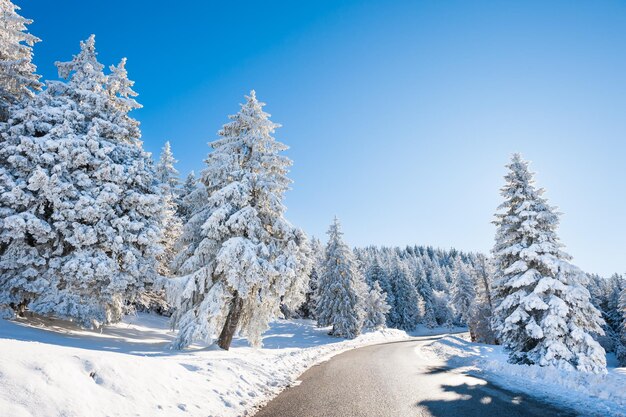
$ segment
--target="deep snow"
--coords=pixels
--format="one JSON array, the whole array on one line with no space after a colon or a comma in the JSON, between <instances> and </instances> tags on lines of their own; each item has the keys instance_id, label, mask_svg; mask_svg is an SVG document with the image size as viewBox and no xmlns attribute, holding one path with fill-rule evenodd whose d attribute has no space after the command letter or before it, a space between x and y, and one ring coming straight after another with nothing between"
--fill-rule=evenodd
<instances>
[{"instance_id":1,"label":"deep snow","mask_svg":"<svg viewBox=\"0 0 626 417\"><path fill-rule=\"evenodd\" d=\"M608 356L609 371L607 375L597 375L546 367L508 364L507 355L501 346L485 345L466 341L465 336L447 336L419 349L416 353L435 360L445 360L448 366L455 368L455 372L466 372L483 378L506 388L527 393L557 404L561 403L578 410L585 416L626 416L626 368L616 368L616 362L613 356Z\"/></svg>"},{"instance_id":2,"label":"deep snow","mask_svg":"<svg viewBox=\"0 0 626 417\"><path fill-rule=\"evenodd\" d=\"M236 339L228 352L196 344L186 351L171 351L166 346L175 338L163 317L140 314L119 324L107 327L100 332L83 330L68 322L43 318L32 318L14 321L0 320L0 415L13 417L82 416L206 416L222 417L247 415L291 384L309 367L345 350L369 344L409 338L406 333L396 330L385 330L366 334L349 341L328 336L328 329L317 329L312 321L305 320L275 321L263 337L264 346L261 350L248 347L245 340Z\"/></svg>"}]
</instances>

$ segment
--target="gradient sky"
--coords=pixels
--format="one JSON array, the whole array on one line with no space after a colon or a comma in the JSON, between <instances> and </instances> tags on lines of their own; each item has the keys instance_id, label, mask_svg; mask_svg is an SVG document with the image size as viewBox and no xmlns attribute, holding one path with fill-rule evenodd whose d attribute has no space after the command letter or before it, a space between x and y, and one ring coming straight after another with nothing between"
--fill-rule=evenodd
<instances>
[{"instance_id":1,"label":"gradient sky","mask_svg":"<svg viewBox=\"0 0 626 417\"><path fill-rule=\"evenodd\" d=\"M564 213L559 233L576 264L588 271L604 274L626 270L626 3L616 1L336 1L230 1L93 0L15 0L24 15L36 21L29 29L43 40L35 47L35 61L44 79L56 79L54 60L69 60L78 50L79 41L95 33L100 60L108 66L127 56L129 72L144 108L134 113L141 122L146 149L157 154L165 141L170 139L181 173L202 169L208 142L253 87L275 121L284 124L275 137L291 147L293 190L287 194L288 218L309 233L323 237L334 214L341 218L348 242L354 245L380 244L391 245L422 244L488 252L493 243L492 215L500 200L499 191L509 155L517 150L530 160L548 199Z\"/></svg>"}]
</instances>

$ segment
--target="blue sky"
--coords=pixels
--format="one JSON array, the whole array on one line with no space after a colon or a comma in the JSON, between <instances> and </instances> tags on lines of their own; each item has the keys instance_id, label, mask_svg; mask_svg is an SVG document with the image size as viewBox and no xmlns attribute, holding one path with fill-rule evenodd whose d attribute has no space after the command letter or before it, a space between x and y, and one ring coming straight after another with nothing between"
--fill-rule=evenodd
<instances>
[{"instance_id":1,"label":"blue sky","mask_svg":"<svg viewBox=\"0 0 626 417\"><path fill-rule=\"evenodd\" d=\"M510 153L519 151L530 161L550 201L564 213L559 234L579 267L598 273L626 272L626 67L626 3L614 1L498 1L287 1L239 2L135 0L83 1L16 0L24 15L35 20L30 30L44 40L35 47L35 61L45 79L56 79L54 60L70 60L80 41L95 33L101 61L109 66L124 57L144 108L134 115L141 121L146 149L158 153L165 140L170 140L182 173L201 170L209 142L252 87L276 121L284 125L275 136L291 147L293 190L287 194L288 218L311 234L322 237L334 214L341 218L348 242L354 245L381 244L391 245L422 244L488 252L493 242L492 214L500 201L499 190Z\"/></svg>"}]
</instances>

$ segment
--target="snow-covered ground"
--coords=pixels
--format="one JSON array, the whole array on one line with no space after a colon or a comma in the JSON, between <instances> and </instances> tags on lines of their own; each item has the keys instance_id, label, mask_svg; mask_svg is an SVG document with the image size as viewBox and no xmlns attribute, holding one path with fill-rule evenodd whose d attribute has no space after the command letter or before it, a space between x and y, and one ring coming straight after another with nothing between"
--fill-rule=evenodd
<instances>
[{"instance_id":1,"label":"snow-covered ground","mask_svg":"<svg viewBox=\"0 0 626 417\"><path fill-rule=\"evenodd\" d=\"M433 360L442 360L459 372L467 372L491 381L503 387L541 397L551 402L561 403L579 410L586 416L626 416L626 368L615 368L616 363L613 357L609 357L609 371L607 375L594 375L577 372L570 372L547 367L515 365L507 363L507 356L501 346L486 345L471 343L460 336L447 336L419 349L418 354L429 357Z\"/></svg>"},{"instance_id":2,"label":"snow-covered ground","mask_svg":"<svg viewBox=\"0 0 626 417\"><path fill-rule=\"evenodd\" d=\"M99 332L85 331L68 322L39 318L14 321L0 320L0 414L14 417L81 416L206 416L222 417L248 415L283 389L296 381L297 377L309 367L345 350L369 344L409 338L406 333L398 330L386 330L368 333L349 341L328 336L327 329L318 329L308 320L275 321L264 337L264 349L249 348L245 340L236 339L229 352L197 345L186 351L171 351L166 348L173 337L163 317L141 314Z\"/></svg>"}]
</instances>

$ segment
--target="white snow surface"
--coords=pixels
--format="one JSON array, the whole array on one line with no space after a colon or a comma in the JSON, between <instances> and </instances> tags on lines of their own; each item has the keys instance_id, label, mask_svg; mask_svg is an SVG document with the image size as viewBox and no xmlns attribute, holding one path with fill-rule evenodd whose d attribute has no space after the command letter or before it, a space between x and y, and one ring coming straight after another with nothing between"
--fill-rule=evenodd
<instances>
[{"instance_id":1,"label":"white snow surface","mask_svg":"<svg viewBox=\"0 0 626 417\"><path fill-rule=\"evenodd\" d=\"M107 326L100 332L81 329L69 322L42 318L31 318L12 321L0 320L0 414L13 417L82 416L206 416L221 417L251 415L259 407L290 385L309 367L343 351L370 344L410 338L405 332L389 329L366 333L353 340L346 340L326 335L330 328L318 328L309 320L280 320L272 322L270 329L263 336L264 348L258 349L250 348L244 339L236 339L229 352L196 344L184 351L168 350L168 344L176 337L169 329L167 319L155 315L139 314L127 317L121 324Z\"/></svg>"},{"instance_id":2,"label":"white snow surface","mask_svg":"<svg viewBox=\"0 0 626 417\"><path fill-rule=\"evenodd\" d=\"M626 368L617 368L617 362L611 354L607 359L608 374L602 375L558 369L554 367L546 367L511 364L507 362L508 355L501 346L472 343L466 340L467 334L460 336L447 336L421 348L415 353L438 360L443 360L457 371L464 372L478 376L511 390L519 391L542 398L550 402L563 405L581 412L583 416L626 417Z\"/></svg>"}]
</instances>

